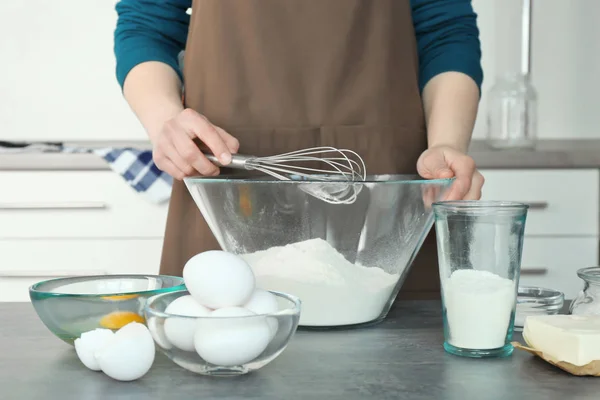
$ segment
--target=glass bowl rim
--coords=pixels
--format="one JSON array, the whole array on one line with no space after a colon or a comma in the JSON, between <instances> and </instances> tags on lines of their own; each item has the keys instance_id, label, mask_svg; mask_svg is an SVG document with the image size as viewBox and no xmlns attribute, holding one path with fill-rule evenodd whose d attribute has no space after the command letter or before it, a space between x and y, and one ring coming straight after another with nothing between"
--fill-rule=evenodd
<instances>
[{"instance_id":1,"label":"glass bowl rim","mask_svg":"<svg viewBox=\"0 0 600 400\"><path fill-rule=\"evenodd\" d=\"M450 200L448 201L439 201L432 203L433 207L451 210L483 210L487 208L498 210L526 210L529 208L529 204L515 201L493 200Z\"/></svg>"},{"instance_id":2,"label":"glass bowl rim","mask_svg":"<svg viewBox=\"0 0 600 400\"><path fill-rule=\"evenodd\" d=\"M587 282L598 283L600 283L600 266L594 266L590 267L587 267L578 269L577 272L578 277L583 280Z\"/></svg>"},{"instance_id":3,"label":"glass bowl rim","mask_svg":"<svg viewBox=\"0 0 600 400\"><path fill-rule=\"evenodd\" d=\"M88 298L97 298L113 296L138 295L155 295L167 293L183 289L185 289L185 284L182 277L168 275L142 274L105 274L101 275L95 275L75 276L61 277L49 279L35 283L29 287L29 292L48 297L65 297ZM61 281L74 283L78 282L82 279L92 281L97 281L109 279L114 279L149 278L170 278L181 281L180 284L164 288L135 291L110 292L104 293L69 293L57 291L52 291L40 290L41 286L54 282Z\"/></svg>"},{"instance_id":4,"label":"glass bowl rim","mask_svg":"<svg viewBox=\"0 0 600 400\"><path fill-rule=\"evenodd\" d=\"M213 177L205 177L199 176L185 177L183 181L187 184L204 183L220 183L251 184L249 183L260 184L301 184L306 185L313 184L317 184L321 185L346 183L359 185L366 184L410 184L445 185L453 182L456 178L432 179L425 179L416 174L379 174L367 175L366 180L355 181L349 182L341 180L325 180L313 179L291 180L282 180L265 175L245 177L229 174ZM372 179L375 177L388 177L391 179L381 180ZM323 174L316 174L313 176L327 176Z\"/></svg>"},{"instance_id":5,"label":"glass bowl rim","mask_svg":"<svg viewBox=\"0 0 600 400\"><path fill-rule=\"evenodd\" d=\"M545 302L542 304L550 306L564 303L564 293L555 289L551 289L543 287L522 285L519 285L517 291L517 304L522 304L538 302ZM519 293L521 293L521 290L526 291L524 290L536 291L547 294L547 296L535 297L521 297L521 302L519 303Z\"/></svg>"},{"instance_id":6,"label":"glass bowl rim","mask_svg":"<svg viewBox=\"0 0 600 400\"><path fill-rule=\"evenodd\" d=\"M178 292L190 294L186 288L182 290L174 291L167 293L160 293L148 298L144 305L144 315L148 320L149 317L170 318L177 318L193 320L213 320L217 319L222 320L243 320L261 317L286 316L299 315L301 312L301 306L302 302L299 297L286 293L277 291L265 290L278 297L282 298L291 302L292 306L272 313L254 314L256 315L242 316L218 317L218 318L207 316L191 316L168 313L156 310L152 305L162 297Z\"/></svg>"}]
</instances>

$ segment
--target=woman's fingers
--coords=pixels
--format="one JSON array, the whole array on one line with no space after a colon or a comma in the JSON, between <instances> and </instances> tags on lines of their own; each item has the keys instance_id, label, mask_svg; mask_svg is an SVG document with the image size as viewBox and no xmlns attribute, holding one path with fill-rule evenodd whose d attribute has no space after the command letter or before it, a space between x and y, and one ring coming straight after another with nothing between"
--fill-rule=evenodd
<instances>
[{"instance_id":1,"label":"woman's fingers","mask_svg":"<svg viewBox=\"0 0 600 400\"><path fill-rule=\"evenodd\" d=\"M156 165L160 170L165 172L171 176L176 179L181 180L186 176L186 173L176 166L174 162L159 148L153 150L153 160Z\"/></svg>"},{"instance_id":2,"label":"woman's fingers","mask_svg":"<svg viewBox=\"0 0 600 400\"><path fill-rule=\"evenodd\" d=\"M188 166L190 171L189 174L193 174L195 170L199 174L205 176L213 176L219 173L219 168L211 162L203 155L201 151L193 141L187 134L182 134L184 128L181 127L172 135L171 140L174 148L177 154L176 156L180 159Z\"/></svg>"},{"instance_id":3,"label":"woman's fingers","mask_svg":"<svg viewBox=\"0 0 600 400\"><path fill-rule=\"evenodd\" d=\"M165 123L160 133L153 137L153 156L156 166L178 179L193 175L214 176L219 174L219 168L211 162L207 158L199 148L197 141L211 153L217 156L221 164L228 165L231 160L231 155L237 152L239 148L239 141L224 130L211 124L205 117L190 109L186 109L174 118Z\"/></svg>"},{"instance_id":4,"label":"woman's fingers","mask_svg":"<svg viewBox=\"0 0 600 400\"><path fill-rule=\"evenodd\" d=\"M166 127L164 135L159 139L159 144L161 151L165 154L166 158L170 160L173 164L187 176L194 174L194 169L192 165L180 154L175 145L176 137L182 135L176 131L177 130L173 131L171 125L174 123L170 122L168 127Z\"/></svg>"},{"instance_id":5,"label":"woman's fingers","mask_svg":"<svg viewBox=\"0 0 600 400\"><path fill-rule=\"evenodd\" d=\"M482 188L484 184L484 177L480 172L476 170L473 175L471 185L469 190L464 197L464 200L480 200L482 195Z\"/></svg>"},{"instance_id":6,"label":"woman's fingers","mask_svg":"<svg viewBox=\"0 0 600 400\"><path fill-rule=\"evenodd\" d=\"M239 143L238 139L237 139L223 129L217 126L215 126L216 129L219 134L232 154L236 154L238 152L240 144Z\"/></svg>"},{"instance_id":7,"label":"woman's fingers","mask_svg":"<svg viewBox=\"0 0 600 400\"><path fill-rule=\"evenodd\" d=\"M450 162L450 167L454 173L455 180L451 186L448 196L448 200L464 200L471 189L473 184L472 180L476 171L475 163L471 157L465 155L463 156L457 157Z\"/></svg>"},{"instance_id":8,"label":"woman's fingers","mask_svg":"<svg viewBox=\"0 0 600 400\"><path fill-rule=\"evenodd\" d=\"M180 114L181 118L178 122L185 130L190 140L196 137L201 140L218 159L224 166L231 162L231 153L225 142L217 130L205 117L190 109L186 109Z\"/></svg>"}]
</instances>

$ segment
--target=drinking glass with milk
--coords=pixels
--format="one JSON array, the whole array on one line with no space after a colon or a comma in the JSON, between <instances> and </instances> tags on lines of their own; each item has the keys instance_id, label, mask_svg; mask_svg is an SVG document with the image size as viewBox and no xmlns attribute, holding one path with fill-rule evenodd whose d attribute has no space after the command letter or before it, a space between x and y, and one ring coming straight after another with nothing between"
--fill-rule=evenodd
<instances>
[{"instance_id":1,"label":"drinking glass with milk","mask_svg":"<svg viewBox=\"0 0 600 400\"><path fill-rule=\"evenodd\" d=\"M437 237L439 269L442 293L444 328L444 349L451 354L469 357L502 357L512 355L513 349L511 344L516 306L517 292L520 274L524 232L528 205L520 203L495 201L449 201L434 203L435 226Z\"/></svg>"}]
</instances>

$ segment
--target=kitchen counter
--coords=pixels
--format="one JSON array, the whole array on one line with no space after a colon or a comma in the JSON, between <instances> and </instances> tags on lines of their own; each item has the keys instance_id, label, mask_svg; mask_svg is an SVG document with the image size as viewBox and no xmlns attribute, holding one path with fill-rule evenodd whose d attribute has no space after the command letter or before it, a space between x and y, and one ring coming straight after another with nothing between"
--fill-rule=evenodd
<instances>
[{"instance_id":1,"label":"kitchen counter","mask_svg":"<svg viewBox=\"0 0 600 400\"><path fill-rule=\"evenodd\" d=\"M93 154L44 153L36 152L2 153L0 148L0 170L76 170L110 170L109 165L101 158ZM138 149L151 149L151 145L149 141L123 141L121 142L64 142L65 146L73 147L96 148L121 148L130 147Z\"/></svg>"},{"instance_id":2,"label":"kitchen counter","mask_svg":"<svg viewBox=\"0 0 600 400\"><path fill-rule=\"evenodd\" d=\"M538 168L550 169L571 168L600 168L600 140L543 140L538 143L535 150L498 150L492 149L483 141L472 141L470 152L479 169L515 169Z\"/></svg>"},{"instance_id":3,"label":"kitchen counter","mask_svg":"<svg viewBox=\"0 0 600 400\"><path fill-rule=\"evenodd\" d=\"M45 399L49 400L126 399L260 399L268 400L311 399L327 400L380 399L434 399L463 400L467 398L506 400L510 398L531 400L552 398L597 399L600 379L574 377L518 350L509 358L484 360L464 359L446 354L442 348L442 324L439 301L428 302L401 302L394 308L385 322L373 327L359 330L323 332L299 331L279 358L257 372L237 378L210 378L189 373L159 354L150 373L138 381L126 383L114 381L100 373L89 371L79 362L73 348L56 339L41 323L29 303L0 303L0 386L3 400Z\"/></svg>"},{"instance_id":4,"label":"kitchen counter","mask_svg":"<svg viewBox=\"0 0 600 400\"><path fill-rule=\"evenodd\" d=\"M470 152L480 169L529 168L600 168L600 140L548 140L540 141L535 151L521 150L494 150L489 148L484 141L474 140ZM95 155L85 154L37 153L26 153L6 154L0 153L0 170L108 170L108 166L104 161ZM84 143L66 143L70 145L81 145L87 147L121 147L150 148L149 142L88 142Z\"/></svg>"}]
</instances>

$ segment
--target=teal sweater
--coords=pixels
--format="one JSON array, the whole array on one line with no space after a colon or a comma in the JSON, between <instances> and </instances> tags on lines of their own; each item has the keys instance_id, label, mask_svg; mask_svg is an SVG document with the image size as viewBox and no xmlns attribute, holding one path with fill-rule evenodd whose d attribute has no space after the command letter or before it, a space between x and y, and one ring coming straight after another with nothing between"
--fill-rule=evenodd
<instances>
[{"instance_id":1,"label":"teal sweater","mask_svg":"<svg viewBox=\"0 0 600 400\"><path fill-rule=\"evenodd\" d=\"M481 51L476 16L471 4L471 0L411 0L413 22L417 40L420 70L419 75L419 83L421 90L429 80L438 74L449 71L455 71L468 74L480 88L484 76L481 66ZM116 71L117 80L121 86L130 70L138 64L147 61L159 61L170 65L182 77L178 64L178 54L185 48L190 17L185 11L192 6L192 0L120 0L116 6L118 20L114 35L114 50L117 62Z\"/></svg>"}]
</instances>

